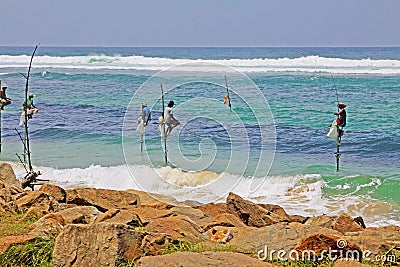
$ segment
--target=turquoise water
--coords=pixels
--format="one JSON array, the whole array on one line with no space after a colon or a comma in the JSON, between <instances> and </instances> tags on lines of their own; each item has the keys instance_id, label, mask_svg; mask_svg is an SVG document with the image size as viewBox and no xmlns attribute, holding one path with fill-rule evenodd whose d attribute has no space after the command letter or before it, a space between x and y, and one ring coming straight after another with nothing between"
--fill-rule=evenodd
<instances>
[{"instance_id":1,"label":"turquoise water","mask_svg":"<svg viewBox=\"0 0 400 267\"><path fill-rule=\"evenodd\" d=\"M203 82L185 84L166 93L166 101L173 99L177 104L176 117L186 123L172 133L170 144L176 139L180 146L170 145L168 151L173 165L186 171L210 170L216 173L225 172L234 150L238 164L229 169L230 174L246 177L257 176L257 168L269 169L270 163L263 160L257 165L260 154L265 149L261 137L264 125L276 142L276 148L271 144L266 149L275 153L269 175L273 177L304 177L293 182L291 190L301 181L315 185L315 179L303 178L308 174L319 174L323 199L362 198L390 204L391 218L397 218L400 201L400 125L400 48L63 48L39 47L33 66L30 83L30 91L36 93L35 102L41 110L30 123L33 165L55 169L82 170L96 164L106 168L125 165L125 155L129 165L163 167L162 143L157 130L157 119L161 112L160 95L154 96L156 101L149 103L153 108L153 119L146 129L146 146L150 162L140 154L139 136L135 132L136 119L140 112L140 106L129 106L130 103L142 103L142 99L132 99L146 81L158 72L182 63L194 64L205 61L227 66L249 77L267 101L270 109L264 109L264 100L258 96L249 107L247 100L253 96L231 92L233 112L221 103L226 93L223 83L225 73L213 73L221 78L221 86ZM25 82L19 72L26 73L32 47L0 47L0 79L8 84L8 95L14 102L2 112L2 130L3 150L0 157L3 161L18 162L16 154L23 151L14 128L18 128L19 115ZM335 81L340 101L347 104L348 120L341 146L341 172L336 172L335 158L336 142L325 137L336 110ZM254 113L258 110L273 115L260 125ZM245 134L237 133L238 140L233 140L230 131L235 131L240 120ZM228 75L229 86L235 86L234 77ZM240 164L248 158L249 162L244 168ZM276 136L272 134L271 124L275 126ZM123 145L123 131L128 141ZM191 164L185 164L183 158ZM159 94L159 87L154 90ZM241 119L234 119L233 114Z\"/></svg>"}]
</instances>

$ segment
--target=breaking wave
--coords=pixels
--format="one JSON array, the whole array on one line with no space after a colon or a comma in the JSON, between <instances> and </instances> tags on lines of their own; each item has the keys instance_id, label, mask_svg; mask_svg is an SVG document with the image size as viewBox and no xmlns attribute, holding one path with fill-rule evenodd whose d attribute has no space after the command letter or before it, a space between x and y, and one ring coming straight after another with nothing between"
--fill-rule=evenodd
<instances>
[{"instance_id":1,"label":"breaking wave","mask_svg":"<svg viewBox=\"0 0 400 267\"><path fill-rule=\"evenodd\" d=\"M332 58L317 56L309 56L294 58L277 58L233 59L210 60L198 59L176 59L160 57L128 56L114 55L116 56L100 55L76 56L35 56L35 68L47 70L55 69L98 70L129 70L160 71L173 66L188 63L211 63L227 65L234 68L239 71L249 73L258 72L294 72L317 73L354 74L400 75L400 60L383 59L375 60L367 58L363 59L354 59ZM12 56L10 55L0 55L0 68L25 68L31 57L25 55Z\"/></svg>"},{"instance_id":2,"label":"breaking wave","mask_svg":"<svg viewBox=\"0 0 400 267\"><path fill-rule=\"evenodd\" d=\"M160 175L166 183L159 183L147 184L146 187L152 189L150 193L173 196L179 201L189 200L204 203L211 202L223 193L227 196L229 189L217 186L205 192L203 185L211 183L218 179L235 179L240 180L231 191L246 199L258 203L267 203L280 205L290 214L296 214L306 216L313 216L325 214L336 215L343 211L353 216L362 216L368 226L398 225L399 207L396 203L376 199L366 196L348 194L344 195L337 194L329 195L324 192L324 188L329 187L320 174L306 174L269 176L258 190L250 193L251 177L240 177L227 173L218 174L210 171L192 172L185 172L179 169L168 167L154 168L142 165L130 166L133 171L132 177L126 165L104 167L96 164L85 168L57 169L50 167L40 167L34 168L41 171L41 179L48 179L51 183L59 185L65 188L89 187L122 190L130 189L143 190L140 184L152 182L151 175ZM18 178L22 178L25 172L22 166L15 163L11 163ZM215 202L225 202L225 198L220 198ZM375 182L372 186L378 186ZM178 190L177 187L171 185L179 185Z\"/></svg>"}]
</instances>

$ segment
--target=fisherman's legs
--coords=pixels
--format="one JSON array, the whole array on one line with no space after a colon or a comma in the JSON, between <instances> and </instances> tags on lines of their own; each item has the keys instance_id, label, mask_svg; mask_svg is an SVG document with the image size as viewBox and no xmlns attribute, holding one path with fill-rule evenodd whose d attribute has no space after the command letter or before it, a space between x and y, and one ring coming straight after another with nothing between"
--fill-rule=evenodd
<instances>
[{"instance_id":1,"label":"fisherman's legs","mask_svg":"<svg viewBox=\"0 0 400 267\"><path fill-rule=\"evenodd\" d=\"M5 99L1 98L0 101L0 108L3 110L4 107L12 103L10 102L12 101Z\"/></svg>"},{"instance_id":2,"label":"fisherman's legs","mask_svg":"<svg viewBox=\"0 0 400 267\"><path fill-rule=\"evenodd\" d=\"M169 135L171 133L172 129L181 124L180 123L180 122L176 120L172 120L171 122L166 124L168 128L167 127L166 134Z\"/></svg>"}]
</instances>

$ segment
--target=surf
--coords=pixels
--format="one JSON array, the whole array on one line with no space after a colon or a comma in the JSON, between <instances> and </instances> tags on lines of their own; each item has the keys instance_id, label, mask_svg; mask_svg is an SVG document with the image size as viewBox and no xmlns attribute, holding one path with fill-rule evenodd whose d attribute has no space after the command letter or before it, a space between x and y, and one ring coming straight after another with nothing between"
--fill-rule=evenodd
<instances>
[{"instance_id":1,"label":"surf","mask_svg":"<svg viewBox=\"0 0 400 267\"><path fill-rule=\"evenodd\" d=\"M153 57L137 55L126 56L97 54L99 55L71 56L50 56L44 55L35 57L35 67L47 72L56 69L83 70L128 70L151 71L160 71L178 65L189 63L210 63L226 65L234 68L241 72L252 73L285 72L316 73L352 74L393 75L400 75L400 60L388 59L374 59L366 58L360 59L330 58L321 56L313 55L291 58L284 57L278 58L260 58L238 59L234 58L228 59L198 59L159 57ZM24 68L29 57L25 55L0 55L0 68Z\"/></svg>"}]
</instances>

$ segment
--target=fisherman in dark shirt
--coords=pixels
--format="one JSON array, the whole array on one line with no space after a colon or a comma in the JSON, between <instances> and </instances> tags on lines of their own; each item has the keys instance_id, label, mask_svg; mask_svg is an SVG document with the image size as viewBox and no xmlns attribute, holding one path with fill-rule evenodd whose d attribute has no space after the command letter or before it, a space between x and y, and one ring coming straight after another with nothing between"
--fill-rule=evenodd
<instances>
[{"instance_id":1,"label":"fisherman in dark shirt","mask_svg":"<svg viewBox=\"0 0 400 267\"><path fill-rule=\"evenodd\" d=\"M345 127L346 125L346 112L345 107L346 109L346 104L342 103L338 103L340 104L337 104L338 110L338 112L333 113L338 116L337 121L337 125L341 127Z\"/></svg>"}]
</instances>

